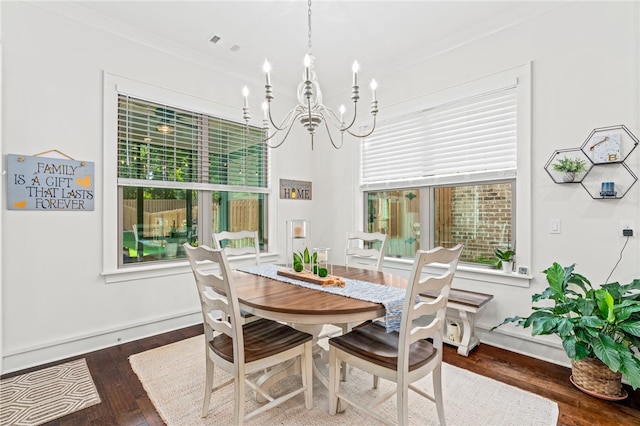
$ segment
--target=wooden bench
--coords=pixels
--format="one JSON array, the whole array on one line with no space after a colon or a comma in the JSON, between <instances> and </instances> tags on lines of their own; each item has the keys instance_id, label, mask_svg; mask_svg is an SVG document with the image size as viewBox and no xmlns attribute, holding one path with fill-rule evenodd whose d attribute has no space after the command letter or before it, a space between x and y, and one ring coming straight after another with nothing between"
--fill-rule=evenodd
<instances>
[{"instance_id":1,"label":"wooden bench","mask_svg":"<svg viewBox=\"0 0 640 426\"><path fill-rule=\"evenodd\" d=\"M488 302L494 297L493 295L457 289L451 289L450 292L447 305L448 308L457 310L458 315L462 323L461 342L455 342L446 338L446 332L444 342L458 347L458 353L466 357L472 349L480 343L475 333L475 326L476 314L480 313ZM429 299L433 299L438 295L434 292L421 293L421 296Z\"/></svg>"}]
</instances>

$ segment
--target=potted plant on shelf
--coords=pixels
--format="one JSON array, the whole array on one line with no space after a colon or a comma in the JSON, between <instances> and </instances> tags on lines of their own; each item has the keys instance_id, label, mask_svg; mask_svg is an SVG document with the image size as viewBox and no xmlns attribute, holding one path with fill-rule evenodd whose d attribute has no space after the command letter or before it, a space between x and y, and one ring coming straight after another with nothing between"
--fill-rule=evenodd
<instances>
[{"instance_id":1,"label":"potted plant on shelf","mask_svg":"<svg viewBox=\"0 0 640 426\"><path fill-rule=\"evenodd\" d=\"M513 267L513 262L515 254L516 254L514 250L509 249L507 250L495 249L494 254L497 259L494 264L496 268L501 269L504 271L512 271Z\"/></svg>"},{"instance_id":2,"label":"potted plant on shelf","mask_svg":"<svg viewBox=\"0 0 640 426\"><path fill-rule=\"evenodd\" d=\"M492 328L493 330L507 323L514 323L525 328L532 326L532 335L547 335L554 334L560 337L564 349L572 363L572 383L581 390L594 396L612 400L623 399L628 395L622 387L621 378L623 374L634 389L640 387L640 355L638 351L640 344L640 279L635 279L630 284L608 283L595 290L587 278L574 272L574 264L567 268L555 263L544 271L549 286L541 293L532 295L532 302L551 301L551 305L531 307L534 312L526 318L518 316L507 318L500 324Z\"/></svg>"},{"instance_id":3,"label":"potted plant on shelf","mask_svg":"<svg viewBox=\"0 0 640 426\"><path fill-rule=\"evenodd\" d=\"M552 166L554 170L563 173L563 182L572 182L575 180L576 174L586 171L586 166L587 164L585 160L578 158L569 158L565 156L565 157L558 159Z\"/></svg>"}]
</instances>

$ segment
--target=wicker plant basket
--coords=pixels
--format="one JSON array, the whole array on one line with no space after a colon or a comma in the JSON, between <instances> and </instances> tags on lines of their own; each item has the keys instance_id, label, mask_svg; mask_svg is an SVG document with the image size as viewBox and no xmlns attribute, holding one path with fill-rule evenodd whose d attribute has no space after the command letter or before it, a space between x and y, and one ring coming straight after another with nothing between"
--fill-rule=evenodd
<instances>
[{"instance_id":1,"label":"wicker plant basket","mask_svg":"<svg viewBox=\"0 0 640 426\"><path fill-rule=\"evenodd\" d=\"M607 397L619 397L623 396L623 392L621 380L623 376L618 372L614 372L605 364L599 360L594 358L587 358L576 362L572 361L572 379L575 384L593 393L603 395Z\"/></svg>"}]
</instances>

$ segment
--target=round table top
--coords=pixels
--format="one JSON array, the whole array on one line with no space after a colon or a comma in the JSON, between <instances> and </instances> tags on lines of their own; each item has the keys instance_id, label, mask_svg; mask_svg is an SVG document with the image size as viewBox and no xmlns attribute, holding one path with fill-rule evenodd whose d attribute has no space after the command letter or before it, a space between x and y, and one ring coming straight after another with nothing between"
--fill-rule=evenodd
<instances>
[{"instance_id":1,"label":"round table top","mask_svg":"<svg viewBox=\"0 0 640 426\"><path fill-rule=\"evenodd\" d=\"M304 324L323 324L357 322L384 316L385 310L381 304L365 301L308 288L240 271L232 271L233 276L240 305L244 310L268 319L293 322ZM333 265L333 274L345 278L354 279L406 289L407 279L386 273L350 267Z\"/></svg>"}]
</instances>

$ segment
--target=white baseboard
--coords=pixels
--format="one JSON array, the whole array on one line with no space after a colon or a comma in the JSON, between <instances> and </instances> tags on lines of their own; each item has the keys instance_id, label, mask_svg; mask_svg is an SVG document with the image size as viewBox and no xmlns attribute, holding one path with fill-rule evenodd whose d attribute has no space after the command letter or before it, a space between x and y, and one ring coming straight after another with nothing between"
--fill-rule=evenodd
<instances>
[{"instance_id":1,"label":"white baseboard","mask_svg":"<svg viewBox=\"0 0 640 426\"><path fill-rule=\"evenodd\" d=\"M102 349L109 347L197 324L202 323L202 312L198 311L181 313L173 315L107 329L54 342L49 342L44 345L21 348L3 355L2 365L4 369L1 374L8 373L48 363Z\"/></svg>"},{"instance_id":2,"label":"white baseboard","mask_svg":"<svg viewBox=\"0 0 640 426\"><path fill-rule=\"evenodd\" d=\"M201 323L202 319L201 311L193 311L122 326L89 334L49 343L44 345L19 349L3 355L3 374L52 362L128 342ZM552 343L529 336L525 336L501 330L491 332L480 324L476 324L476 332L482 343L502 348L514 352L556 364L570 367L570 363L561 345Z\"/></svg>"},{"instance_id":3,"label":"white baseboard","mask_svg":"<svg viewBox=\"0 0 640 426\"><path fill-rule=\"evenodd\" d=\"M570 361L560 342L556 343L527 335L525 336L503 330L498 330L491 332L486 328L476 323L476 333L480 339L481 343L485 343L489 345L494 346L513 352L528 356L555 364L567 367L571 367Z\"/></svg>"}]
</instances>

